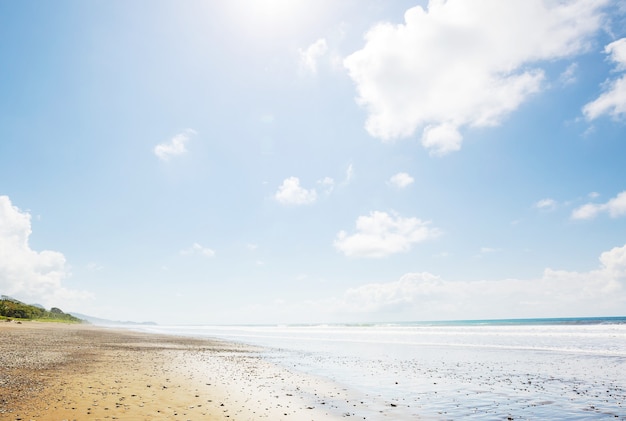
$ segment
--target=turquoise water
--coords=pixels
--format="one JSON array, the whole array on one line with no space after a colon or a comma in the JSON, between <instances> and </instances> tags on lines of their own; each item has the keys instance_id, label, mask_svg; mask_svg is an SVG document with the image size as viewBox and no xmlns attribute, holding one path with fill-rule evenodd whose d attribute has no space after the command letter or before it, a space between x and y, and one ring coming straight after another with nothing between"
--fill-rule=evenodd
<instances>
[{"instance_id":1,"label":"turquoise water","mask_svg":"<svg viewBox=\"0 0 626 421\"><path fill-rule=\"evenodd\" d=\"M429 321L380 322L360 323L324 324L295 324L287 325L293 327L336 326L364 327L385 326L464 326L487 325L495 326L508 325L578 325L605 324L626 324L626 316L616 316L612 317L552 318L500 319L455 320ZM262 325L239 325L242 326L253 326L257 327ZM266 326L275 326L273 325L263 325Z\"/></svg>"},{"instance_id":2,"label":"turquoise water","mask_svg":"<svg viewBox=\"0 0 626 421\"><path fill-rule=\"evenodd\" d=\"M626 316L618 317L595 317L573 318L538 318L516 319L496 319L474 320L443 321L425 322L403 322L397 324L399 325L437 325L441 326L450 325L534 325L578 325L601 324L622 324L626 323Z\"/></svg>"},{"instance_id":3,"label":"turquoise water","mask_svg":"<svg viewBox=\"0 0 626 421\"><path fill-rule=\"evenodd\" d=\"M282 366L331 379L360 395L364 406L352 415L368 419L415 419L419 417L434 419L540 419L577 420L626 419L626 317L586 318L507 320L485 320L380 324L272 326L160 326L146 329L155 332L221 338L265 347L264 358Z\"/></svg>"},{"instance_id":4,"label":"turquoise water","mask_svg":"<svg viewBox=\"0 0 626 421\"><path fill-rule=\"evenodd\" d=\"M626 317L586 317L584 318L540 318L518 319L497 319L475 320L444 321L426 322L417 322L399 323L399 325L431 325L435 326L456 325L465 325L469 326L476 325L491 325L495 326L502 325L581 325L604 324L626 324Z\"/></svg>"}]
</instances>

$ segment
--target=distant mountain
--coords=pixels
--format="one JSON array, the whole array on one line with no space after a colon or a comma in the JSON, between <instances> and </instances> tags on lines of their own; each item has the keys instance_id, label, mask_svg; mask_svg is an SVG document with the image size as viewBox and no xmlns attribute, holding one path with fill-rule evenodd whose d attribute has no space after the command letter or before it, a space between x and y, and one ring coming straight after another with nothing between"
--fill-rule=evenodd
<instances>
[{"instance_id":1,"label":"distant mountain","mask_svg":"<svg viewBox=\"0 0 626 421\"><path fill-rule=\"evenodd\" d=\"M116 326L139 325L158 325L154 322L145 322L123 321L117 321L100 318L95 317L79 313L71 312L70 314L87 322L95 325L108 326Z\"/></svg>"}]
</instances>

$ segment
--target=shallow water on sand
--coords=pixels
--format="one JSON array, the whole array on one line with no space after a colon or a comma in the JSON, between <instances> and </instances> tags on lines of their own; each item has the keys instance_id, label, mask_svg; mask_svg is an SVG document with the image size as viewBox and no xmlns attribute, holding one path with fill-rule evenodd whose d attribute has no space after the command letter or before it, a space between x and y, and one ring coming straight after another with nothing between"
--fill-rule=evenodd
<instances>
[{"instance_id":1,"label":"shallow water on sand","mask_svg":"<svg viewBox=\"0 0 626 421\"><path fill-rule=\"evenodd\" d=\"M427 325L311 326L234 326L154 327L150 331L206 337L216 337L267 347L264 357L277 364L331 379L360 394L363 405L352 414L369 419L413 419L417 417L437 419L546 419L575 420L626 419L626 324L487 324L468 325ZM338 408L339 413L351 413L351 408Z\"/></svg>"}]
</instances>

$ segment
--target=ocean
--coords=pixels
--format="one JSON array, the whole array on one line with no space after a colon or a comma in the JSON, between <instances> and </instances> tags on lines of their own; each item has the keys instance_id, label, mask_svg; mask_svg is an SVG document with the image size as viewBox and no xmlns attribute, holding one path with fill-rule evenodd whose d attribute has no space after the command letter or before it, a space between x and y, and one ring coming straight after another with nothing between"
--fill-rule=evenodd
<instances>
[{"instance_id":1,"label":"ocean","mask_svg":"<svg viewBox=\"0 0 626 421\"><path fill-rule=\"evenodd\" d=\"M335 325L223 326L142 326L141 330L158 333L217 338L263 347L262 357L276 364L333 381L358 394L368 411L357 414L369 420L409 419L552 420L626 420L626 317L586 318L468 321L407 323L383 323ZM341 402L336 402L342 414L350 414L349 408L340 408Z\"/></svg>"}]
</instances>

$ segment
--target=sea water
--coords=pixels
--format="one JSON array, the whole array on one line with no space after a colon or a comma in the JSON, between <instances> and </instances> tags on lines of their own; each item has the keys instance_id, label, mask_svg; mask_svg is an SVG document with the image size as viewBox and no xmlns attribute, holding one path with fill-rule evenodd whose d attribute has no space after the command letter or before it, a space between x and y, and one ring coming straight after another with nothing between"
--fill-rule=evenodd
<instances>
[{"instance_id":1,"label":"sea water","mask_svg":"<svg viewBox=\"0 0 626 421\"><path fill-rule=\"evenodd\" d=\"M599 319L546 319L354 325L245 326L156 326L148 329L153 332L217 338L265 347L264 358L280 365L330 379L360 394L365 410L353 415L369 419L493 419L626 420L626 318L603 318Z\"/></svg>"}]
</instances>

